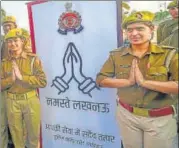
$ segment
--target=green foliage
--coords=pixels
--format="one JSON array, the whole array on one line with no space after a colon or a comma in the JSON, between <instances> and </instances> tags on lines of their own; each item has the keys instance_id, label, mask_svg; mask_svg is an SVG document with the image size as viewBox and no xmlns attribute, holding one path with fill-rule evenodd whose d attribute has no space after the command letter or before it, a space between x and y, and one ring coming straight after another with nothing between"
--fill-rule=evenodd
<instances>
[{"instance_id":1,"label":"green foliage","mask_svg":"<svg viewBox=\"0 0 179 148\"><path fill-rule=\"evenodd\" d=\"M128 3L124 2L122 2L122 20L123 20L128 16L128 12L130 9L130 7ZM126 12L126 10L127 10L127 11Z\"/></svg>"},{"instance_id":2,"label":"green foliage","mask_svg":"<svg viewBox=\"0 0 179 148\"><path fill-rule=\"evenodd\" d=\"M6 11L5 10L1 8L1 23L3 19L6 15Z\"/></svg>"},{"instance_id":3,"label":"green foliage","mask_svg":"<svg viewBox=\"0 0 179 148\"><path fill-rule=\"evenodd\" d=\"M161 12L156 12L155 15L153 22L156 24L158 24L170 17L170 15L168 11L159 11Z\"/></svg>"},{"instance_id":4,"label":"green foliage","mask_svg":"<svg viewBox=\"0 0 179 148\"><path fill-rule=\"evenodd\" d=\"M122 8L128 10L130 9L130 7L126 2L122 2Z\"/></svg>"}]
</instances>

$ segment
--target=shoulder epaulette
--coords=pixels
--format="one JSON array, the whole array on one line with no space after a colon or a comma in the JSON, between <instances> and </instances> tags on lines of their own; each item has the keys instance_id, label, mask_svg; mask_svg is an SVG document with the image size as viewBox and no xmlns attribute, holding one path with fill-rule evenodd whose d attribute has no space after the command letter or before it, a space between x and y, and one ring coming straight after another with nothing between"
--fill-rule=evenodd
<instances>
[{"instance_id":1,"label":"shoulder epaulette","mask_svg":"<svg viewBox=\"0 0 179 148\"><path fill-rule=\"evenodd\" d=\"M164 49L168 49L172 50L177 49L175 47L162 45L160 47Z\"/></svg>"},{"instance_id":2,"label":"shoulder epaulette","mask_svg":"<svg viewBox=\"0 0 179 148\"><path fill-rule=\"evenodd\" d=\"M127 47L122 46L122 47L117 48L110 51L110 53L115 52L121 52L122 50L126 48Z\"/></svg>"},{"instance_id":3,"label":"shoulder epaulette","mask_svg":"<svg viewBox=\"0 0 179 148\"><path fill-rule=\"evenodd\" d=\"M169 72L169 66L170 64L172 59L176 52L176 50L170 50L168 54L167 55L166 59L165 60L165 66Z\"/></svg>"}]
</instances>

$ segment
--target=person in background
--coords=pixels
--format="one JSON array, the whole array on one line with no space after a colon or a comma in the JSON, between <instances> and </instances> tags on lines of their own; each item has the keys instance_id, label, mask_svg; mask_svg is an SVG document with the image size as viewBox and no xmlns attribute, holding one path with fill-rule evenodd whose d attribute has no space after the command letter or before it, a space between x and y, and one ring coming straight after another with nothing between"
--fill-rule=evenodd
<instances>
[{"instance_id":1,"label":"person in background","mask_svg":"<svg viewBox=\"0 0 179 148\"><path fill-rule=\"evenodd\" d=\"M178 20L178 2L179 1L175 0L171 2L170 2L167 8L168 9L170 14L172 18L165 21L160 24L159 25L158 29L157 30L157 43L161 45L172 46L176 48L177 50L178 48L178 30L179 32L178 23L179 23Z\"/></svg>"}]
</instances>

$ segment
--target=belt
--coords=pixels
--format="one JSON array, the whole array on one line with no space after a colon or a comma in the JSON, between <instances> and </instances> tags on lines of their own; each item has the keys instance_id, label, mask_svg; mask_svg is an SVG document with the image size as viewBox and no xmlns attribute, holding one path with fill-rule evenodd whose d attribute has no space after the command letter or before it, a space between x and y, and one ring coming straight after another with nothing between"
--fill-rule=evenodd
<instances>
[{"instance_id":1,"label":"belt","mask_svg":"<svg viewBox=\"0 0 179 148\"><path fill-rule=\"evenodd\" d=\"M134 107L128 104L124 103L119 100L119 104L130 112L134 114L139 116L152 117L156 117L169 115L174 113L174 110L172 106L164 107L163 108L149 109Z\"/></svg>"},{"instance_id":2,"label":"belt","mask_svg":"<svg viewBox=\"0 0 179 148\"><path fill-rule=\"evenodd\" d=\"M29 92L21 94L16 94L8 92L7 95L8 98L15 100L24 100L32 97L37 95L37 92L34 90Z\"/></svg>"}]
</instances>

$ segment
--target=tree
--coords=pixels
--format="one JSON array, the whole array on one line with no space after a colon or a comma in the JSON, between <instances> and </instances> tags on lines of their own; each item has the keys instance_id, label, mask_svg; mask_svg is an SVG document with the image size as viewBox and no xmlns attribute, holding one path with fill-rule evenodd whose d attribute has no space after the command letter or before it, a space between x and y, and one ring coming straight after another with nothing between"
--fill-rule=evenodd
<instances>
[{"instance_id":1,"label":"tree","mask_svg":"<svg viewBox=\"0 0 179 148\"><path fill-rule=\"evenodd\" d=\"M6 15L6 11L3 9L1 9L1 23L3 19Z\"/></svg>"},{"instance_id":2,"label":"tree","mask_svg":"<svg viewBox=\"0 0 179 148\"><path fill-rule=\"evenodd\" d=\"M122 20L124 20L127 16L129 12L130 8L129 4L125 2L122 2Z\"/></svg>"},{"instance_id":3,"label":"tree","mask_svg":"<svg viewBox=\"0 0 179 148\"><path fill-rule=\"evenodd\" d=\"M3 9L1 9L1 23L2 21L3 19L6 15L6 11ZM3 35L1 33L1 44L3 40ZM1 24L1 25L2 25L3 24Z\"/></svg>"},{"instance_id":4,"label":"tree","mask_svg":"<svg viewBox=\"0 0 179 148\"><path fill-rule=\"evenodd\" d=\"M160 11L155 13L155 16L153 21L155 24L159 24L169 18L170 18L170 15L168 11L166 10L164 11L160 10Z\"/></svg>"},{"instance_id":5,"label":"tree","mask_svg":"<svg viewBox=\"0 0 179 148\"><path fill-rule=\"evenodd\" d=\"M129 11L130 7L126 2L122 2L122 8L126 9L127 11L128 9Z\"/></svg>"}]
</instances>

